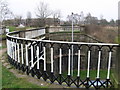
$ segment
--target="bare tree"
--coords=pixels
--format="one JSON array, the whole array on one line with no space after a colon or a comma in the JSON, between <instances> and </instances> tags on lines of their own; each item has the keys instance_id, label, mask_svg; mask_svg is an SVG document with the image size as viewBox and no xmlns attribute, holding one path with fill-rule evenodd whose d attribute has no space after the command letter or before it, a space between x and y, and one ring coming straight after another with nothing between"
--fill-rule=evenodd
<instances>
[{"instance_id":1,"label":"bare tree","mask_svg":"<svg viewBox=\"0 0 120 90\"><path fill-rule=\"evenodd\" d=\"M92 16L89 12L85 18L84 15L83 11L79 14L75 13L77 14L73 14L73 18L72 17L72 15L68 15L67 18L69 23L70 23L72 22L72 18L73 20L74 24L77 25L90 24L98 24L98 18L93 16Z\"/></svg>"},{"instance_id":2,"label":"bare tree","mask_svg":"<svg viewBox=\"0 0 120 90\"><path fill-rule=\"evenodd\" d=\"M72 18L72 15L68 15L67 18L70 23L72 22L72 19L73 19L74 23L74 24L78 25L82 24L81 21L82 23L81 19L82 21L81 17L81 13L80 15L76 13L77 14L73 14L73 18Z\"/></svg>"},{"instance_id":3,"label":"bare tree","mask_svg":"<svg viewBox=\"0 0 120 90\"><path fill-rule=\"evenodd\" d=\"M60 22L61 15L61 11L59 10L54 10L56 11L52 11L54 12L52 13L54 21L54 25L58 25Z\"/></svg>"},{"instance_id":4,"label":"bare tree","mask_svg":"<svg viewBox=\"0 0 120 90\"><path fill-rule=\"evenodd\" d=\"M89 12L85 18L85 24L98 24L98 18L93 16L92 16Z\"/></svg>"},{"instance_id":5,"label":"bare tree","mask_svg":"<svg viewBox=\"0 0 120 90\"><path fill-rule=\"evenodd\" d=\"M2 0L0 0L0 21L2 24L2 21L13 16L13 14L10 10L8 6L8 3L6 1Z\"/></svg>"},{"instance_id":6,"label":"bare tree","mask_svg":"<svg viewBox=\"0 0 120 90\"><path fill-rule=\"evenodd\" d=\"M79 24L84 24L85 19L83 11L81 11L80 15Z\"/></svg>"},{"instance_id":7,"label":"bare tree","mask_svg":"<svg viewBox=\"0 0 120 90\"><path fill-rule=\"evenodd\" d=\"M115 23L114 19L111 19L109 23L110 26L115 26L116 23Z\"/></svg>"},{"instance_id":8,"label":"bare tree","mask_svg":"<svg viewBox=\"0 0 120 90\"><path fill-rule=\"evenodd\" d=\"M53 11L53 18L57 18L60 19L61 17L61 11L60 10L57 10Z\"/></svg>"},{"instance_id":9,"label":"bare tree","mask_svg":"<svg viewBox=\"0 0 120 90\"><path fill-rule=\"evenodd\" d=\"M16 15L14 19L14 25L17 26L21 24L22 22L22 16L20 15Z\"/></svg>"},{"instance_id":10,"label":"bare tree","mask_svg":"<svg viewBox=\"0 0 120 90\"><path fill-rule=\"evenodd\" d=\"M90 13L89 12L85 18L85 23L87 24L91 24L92 17Z\"/></svg>"},{"instance_id":11,"label":"bare tree","mask_svg":"<svg viewBox=\"0 0 120 90\"><path fill-rule=\"evenodd\" d=\"M39 19L40 22L38 23L42 24L39 26L45 26L46 22L46 18L50 16L52 14L51 10L49 10L48 4L43 2L40 2L38 6L37 7L36 11L36 15Z\"/></svg>"},{"instance_id":12,"label":"bare tree","mask_svg":"<svg viewBox=\"0 0 120 90\"><path fill-rule=\"evenodd\" d=\"M105 17L102 15L100 15L100 17L99 24L103 26L105 26L109 24L107 20L103 18Z\"/></svg>"}]
</instances>

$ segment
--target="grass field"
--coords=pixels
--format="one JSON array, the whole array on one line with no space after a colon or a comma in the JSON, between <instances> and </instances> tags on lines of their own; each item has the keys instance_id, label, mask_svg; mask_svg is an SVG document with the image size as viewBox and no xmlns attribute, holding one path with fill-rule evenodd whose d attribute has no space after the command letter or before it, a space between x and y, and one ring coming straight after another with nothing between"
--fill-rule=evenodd
<instances>
[{"instance_id":1,"label":"grass field","mask_svg":"<svg viewBox=\"0 0 120 90\"><path fill-rule=\"evenodd\" d=\"M9 26L9 31L11 32L16 30L16 27L12 26Z\"/></svg>"},{"instance_id":2,"label":"grass field","mask_svg":"<svg viewBox=\"0 0 120 90\"><path fill-rule=\"evenodd\" d=\"M17 31L25 30L28 29L32 29L34 27L29 27L19 28L14 26L10 26L8 27L10 32Z\"/></svg>"},{"instance_id":3,"label":"grass field","mask_svg":"<svg viewBox=\"0 0 120 90\"><path fill-rule=\"evenodd\" d=\"M18 78L12 73L8 71L9 70L4 67L2 67L2 88L47 88L45 87L41 87L37 85L30 83L23 79L19 78ZM0 72L1 74L1 70Z\"/></svg>"},{"instance_id":4,"label":"grass field","mask_svg":"<svg viewBox=\"0 0 120 90\"><path fill-rule=\"evenodd\" d=\"M72 33L72 30L68 30L70 31L65 31L55 32L51 32L51 34L55 34L62 33ZM74 33L80 33L80 30L74 30Z\"/></svg>"}]
</instances>

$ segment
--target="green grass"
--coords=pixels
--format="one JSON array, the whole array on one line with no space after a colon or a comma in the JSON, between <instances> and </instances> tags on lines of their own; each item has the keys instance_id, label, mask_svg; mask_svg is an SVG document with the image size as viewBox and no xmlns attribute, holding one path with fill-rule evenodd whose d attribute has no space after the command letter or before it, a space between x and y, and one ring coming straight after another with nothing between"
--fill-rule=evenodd
<instances>
[{"instance_id":1,"label":"green grass","mask_svg":"<svg viewBox=\"0 0 120 90\"><path fill-rule=\"evenodd\" d=\"M0 34L0 38L3 38L1 39L6 38L6 34L2 34L1 36Z\"/></svg>"},{"instance_id":2,"label":"green grass","mask_svg":"<svg viewBox=\"0 0 120 90\"><path fill-rule=\"evenodd\" d=\"M120 44L120 35L118 38L118 35L115 39L115 43L116 43Z\"/></svg>"},{"instance_id":3,"label":"green grass","mask_svg":"<svg viewBox=\"0 0 120 90\"><path fill-rule=\"evenodd\" d=\"M9 70L4 67L2 67L2 88L46 88L44 87L40 87L42 86L35 85L29 82L28 82L24 79L18 78L12 73L8 71Z\"/></svg>"},{"instance_id":4,"label":"green grass","mask_svg":"<svg viewBox=\"0 0 120 90\"><path fill-rule=\"evenodd\" d=\"M72 33L71 29L70 31L65 31L55 32L50 33L52 34L63 33ZM80 33L80 30L74 30L74 33Z\"/></svg>"},{"instance_id":5,"label":"green grass","mask_svg":"<svg viewBox=\"0 0 120 90\"><path fill-rule=\"evenodd\" d=\"M105 80L107 76L107 70L100 70L100 78L101 80ZM97 70L90 70L90 78L91 80L95 80L97 75ZM87 70L81 70L80 72L80 76L82 80L85 80L87 75ZM73 74L73 78L76 78L77 76L77 70L74 70ZM65 77L67 77L67 72L64 72L63 75ZM110 76L111 78L111 73Z\"/></svg>"},{"instance_id":6,"label":"green grass","mask_svg":"<svg viewBox=\"0 0 120 90\"><path fill-rule=\"evenodd\" d=\"M10 26L8 27L10 32L17 31L26 30L27 27L22 28L18 28L13 26Z\"/></svg>"},{"instance_id":7,"label":"green grass","mask_svg":"<svg viewBox=\"0 0 120 90\"><path fill-rule=\"evenodd\" d=\"M8 27L10 32L17 31L25 30L28 29L32 29L34 27L29 27L19 28L14 26L10 26Z\"/></svg>"},{"instance_id":8,"label":"green grass","mask_svg":"<svg viewBox=\"0 0 120 90\"><path fill-rule=\"evenodd\" d=\"M12 26L9 26L10 33L11 32L12 32L16 30L16 27Z\"/></svg>"}]
</instances>

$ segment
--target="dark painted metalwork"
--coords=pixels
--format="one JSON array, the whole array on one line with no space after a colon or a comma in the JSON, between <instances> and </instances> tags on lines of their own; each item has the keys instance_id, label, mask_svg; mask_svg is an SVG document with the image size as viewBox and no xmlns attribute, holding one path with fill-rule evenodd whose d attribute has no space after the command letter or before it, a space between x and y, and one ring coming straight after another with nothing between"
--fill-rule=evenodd
<instances>
[{"instance_id":1,"label":"dark painted metalwork","mask_svg":"<svg viewBox=\"0 0 120 90\"><path fill-rule=\"evenodd\" d=\"M65 84L70 87L73 83L77 88L88 88L93 87L97 89L102 88L109 88L113 87L113 85L110 79L107 79L103 81L102 82L100 78L95 78L97 79L93 80L89 77L85 77L87 78L85 80L81 79L81 77L80 76L76 76L74 79L73 76L69 75L68 74L65 78L62 71L62 74L55 74L54 70L53 72L47 71L49 70L44 71L43 69L44 65L44 59L43 61L44 56L43 53L44 55L43 47L47 47L55 49L54 45L58 45L58 51L61 48L62 49L64 45L67 45L67 49L71 49L72 44L73 45L77 45L79 51L80 50L81 50L83 46L86 46L87 47L87 51L92 51L92 47L97 47L98 49L98 51L103 51L101 50L105 47L109 48L109 52L113 52L114 47L118 47L115 45L99 45L85 44L83 43L79 44L71 43L73 44L69 43L65 42L66 43L54 42L49 42L49 41L47 42L43 40L44 41L36 41L24 39L14 38L7 36L7 39L12 42L16 43L17 40L17 43L25 45L28 45L28 64L29 64L27 67L25 63L23 64L22 65L20 61L20 63L16 61L8 55L8 60L15 68L24 72L28 75L32 74L31 75L33 78L36 75L38 79L43 78L46 82L47 80L47 79L51 81L51 83L53 83L57 81L61 86L63 83L67 83ZM37 53L36 55L37 49L37 45L39 48L39 59L40 57L39 64L39 68L41 69L37 69ZM33 64L35 64L34 67L31 67L31 59L32 57L31 55L32 51L31 53L31 48L29 47L33 46ZM50 65L46 64L47 67ZM15 44L16 46L17 48L17 44ZM21 47L20 48L21 50Z\"/></svg>"}]
</instances>

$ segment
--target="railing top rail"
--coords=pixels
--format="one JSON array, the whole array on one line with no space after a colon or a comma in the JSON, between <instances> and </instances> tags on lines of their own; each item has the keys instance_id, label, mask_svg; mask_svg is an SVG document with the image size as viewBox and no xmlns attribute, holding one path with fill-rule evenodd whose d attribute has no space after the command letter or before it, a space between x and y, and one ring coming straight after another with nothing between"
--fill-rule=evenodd
<instances>
[{"instance_id":1,"label":"railing top rail","mask_svg":"<svg viewBox=\"0 0 120 90\"><path fill-rule=\"evenodd\" d=\"M10 36L8 32L7 37L10 37L14 39L18 39L31 41L35 42L33 41L37 42L41 41L40 42L53 43L66 44L70 44L79 45L77 44L82 45L84 44L85 45L95 45L108 46L108 45L111 46L119 46L119 44L105 43L94 43L80 42L71 42L63 41L59 41L45 40L41 40L31 39L18 37Z\"/></svg>"},{"instance_id":2,"label":"railing top rail","mask_svg":"<svg viewBox=\"0 0 120 90\"><path fill-rule=\"evenodd\" d=\"M97 45L108 46L106 45L114 46L118 46L119 44L106 43L92 43L80 42L72 42L62 41L58 41L46 40L41 40L41 41L46 42L50 43L48 42L52 43L56 43L69 44L82 44L93 45ZM39 40L38 39L38 41L39 41Z\"/></svg>"}]
</instances>

